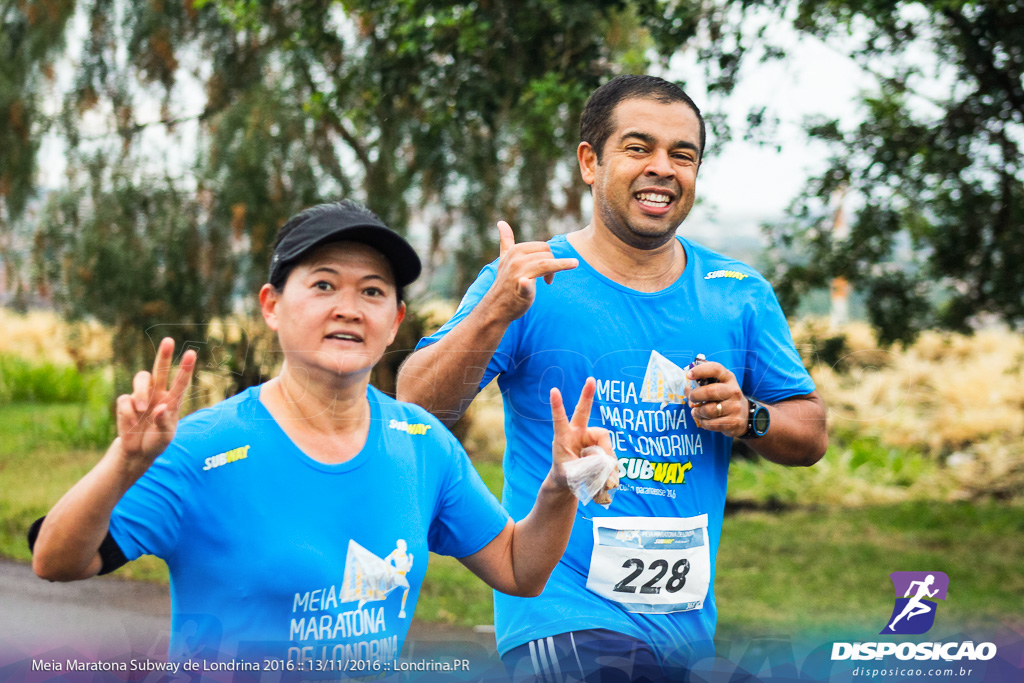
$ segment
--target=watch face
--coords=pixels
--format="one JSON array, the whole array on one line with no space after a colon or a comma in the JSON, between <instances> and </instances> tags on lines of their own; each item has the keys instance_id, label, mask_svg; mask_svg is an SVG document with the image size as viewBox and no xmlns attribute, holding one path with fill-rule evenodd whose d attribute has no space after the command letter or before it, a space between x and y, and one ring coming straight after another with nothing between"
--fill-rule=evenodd
<instances>
[{"instance_id":1,"label":"watch face","mask_svg":"<svg viewBox=\"0 0 1024 683\"><path fill-rule=\"evenodd\" d=\"M770 422L770 418L768 410L760 406L755 412L753 418L753 424L755 432L759 435L763 435L767 431Z\"/></svg>"}]
</instances>

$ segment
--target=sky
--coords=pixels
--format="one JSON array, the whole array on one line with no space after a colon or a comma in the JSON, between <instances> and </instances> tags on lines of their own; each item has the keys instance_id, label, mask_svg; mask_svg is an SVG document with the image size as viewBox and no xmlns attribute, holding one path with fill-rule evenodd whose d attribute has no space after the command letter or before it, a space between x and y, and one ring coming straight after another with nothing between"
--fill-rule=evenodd
<instances>
[{"instance_id":1,"label":"sky","mask_svg":"<svg viewBox=\"0 0 1024 683\"><path fill-rule=\"evenodd\" d=\"M825 168L827 149L823 144L809 142L802 128L805 117L818 114L838 119L848 126L857 121L857 95L871 88L873 79L848 57L817 39L797 36L795 32L783 25L772 30L777 40L789 50L789 58L762 64L749 63L742 72L743 78L727 101L725 111L733 128L734 139L706 157L699 173L697 191L699 202L681 229L683 235L701 237L710 242L723 242L734 238L755 239L760 236L759 224L783 218L787 205L799 194L806 177ZM664 77L686 80L688 94L702 107L702 102L714 102L707 95L701 70L693 54L682 54L674 57ZM747 111L764 105L780 119L773 145L760 145L742 139ZM709 146L715 142L709 130Z\"/></svg>"}]
</instances>

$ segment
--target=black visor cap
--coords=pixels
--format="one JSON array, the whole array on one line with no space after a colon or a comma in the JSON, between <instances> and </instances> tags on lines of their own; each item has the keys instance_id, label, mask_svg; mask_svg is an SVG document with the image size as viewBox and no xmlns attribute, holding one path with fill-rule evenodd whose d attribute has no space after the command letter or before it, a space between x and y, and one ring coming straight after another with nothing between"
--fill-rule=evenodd
<instances>
[{"instance_id":1,"label":"black visor cap","mask_svg":"<svg viewBox=\"0 0 1024 683\"><path fill-rule=\"evenodd\" d=\"M388 227L375 215L360 205L347 201L338 204L324 205L298 215L291 220L301 222L290 228L287 224L281 231L288 230L275 247L270 266L269 281L275 287L282 287L291 268L316 248L325 244L342 241L350 241L362 243L372 247L383 254L392 267L396 286L403 288L416 279L421 274L421 262L415 251L403 237Z\"/></svg>"}]
</instances>

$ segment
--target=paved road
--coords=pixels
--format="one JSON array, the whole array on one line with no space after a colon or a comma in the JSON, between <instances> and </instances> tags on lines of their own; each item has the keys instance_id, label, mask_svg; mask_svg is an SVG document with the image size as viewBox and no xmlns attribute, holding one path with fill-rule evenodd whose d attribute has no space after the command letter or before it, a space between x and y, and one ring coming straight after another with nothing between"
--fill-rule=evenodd
<instances>
[{"instance_id":1,"label":"paved road","mask_svg":"<svg viewBox=\"0 0 1024 683\"><path fill-rule=\"evenodd\" d=\"M0 559L0 680L4 679L4 665L30 657L52 656L58 658L76 655L98 659L113 659L129 653L158 658L166 655L170 615L168 587L120 579L116 575L72 583L49 583L36 578L28 565ZM491 656L494 651L494 634L414 622L403 655L439 646L468 648L478 654Z\"/></svg>"},{"instance_id":2,"label":"paved road","mask_svg":"<svg viewBox=\"0 0 1024 683\"><path fill-rule=\"evenodd\" d=\"M154 647L166 647L170 608L167 588L112 577L68 584L46 582L36 578L28 565L0 559L0 646L30 654L36 654L72 644L84 653L101 656L129 651L147 653Z\"/></svg>"}]
</instances>

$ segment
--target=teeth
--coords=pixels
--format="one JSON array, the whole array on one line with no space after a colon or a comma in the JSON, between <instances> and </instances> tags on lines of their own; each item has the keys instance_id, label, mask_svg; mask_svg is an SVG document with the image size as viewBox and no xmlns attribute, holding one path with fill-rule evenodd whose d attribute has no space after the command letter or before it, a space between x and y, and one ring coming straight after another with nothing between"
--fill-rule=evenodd
<instances>
[{"instance_id":1,"label":"teeth","mask_svg":"<svg viewBox=\"0 0 1024 683\"><path fill-rule=\"evenodd\" d=\"M644 192L646 193L638 193L637 196L638 200L652 204L665 205L671 201L669 196L658 193Z\"/></svg>"},{"instance_id":2,"label":"teeth","mask_svg":"<svg viewBox=\"0 0 1024 683\"><path fill-rule=\"evenodd\" d=\"M353 335L340 333L328 335L328 338L343 340L354 341L359 342L358 338Z\"/></svg>"}]
</instances>

